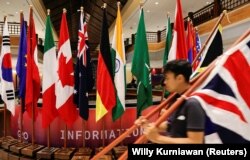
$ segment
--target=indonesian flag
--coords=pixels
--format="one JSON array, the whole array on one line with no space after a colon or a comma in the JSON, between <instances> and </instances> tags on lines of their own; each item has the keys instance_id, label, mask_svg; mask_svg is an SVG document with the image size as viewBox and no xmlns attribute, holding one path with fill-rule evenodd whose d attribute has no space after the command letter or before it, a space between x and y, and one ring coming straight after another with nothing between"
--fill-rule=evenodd
<instances>
[{"instance_id":1,"label":"indonesian flag","mask_svg":"<svg viewBox=\"0 0 250 160\"><path fill-rule=\"evenodd\" d=\"M13 82L12 71L11 55L10 48L10 38L8 30L7 20L6 20L4 25L2 41L1 55L0 58L0 77L1 83L0 92L2 99L6 105L8 110L11 111L12 115L15 115L15 99Z\"/></svg>"},{"instance_id":2,"label":"indonesian flag","mask_svg":"<svg viewBox=\"0 0 250 160\"><path fill-rule=\"evenodd\" d=\"M40 96L40 79L38 67L37 42L36 36L35 27L33 16L33 11L31 7L30 11L30 15L28 31L27 38L27 65L26 84L26 91L25 102L26 110L29 116L32 117L32 107L34 107L35 113L35 119L37 115L37 102Z\"/></svg>"},{"instance_id":3,"label":"indonesian flag","mask_svg":"<svg viewBox=\"0 0 250 160\"><path fill-rule=\"evenodd\" d=\"M172 44L168 58L168 62L169 61L177 59L188 59L187 52L186 40L185 36L184 25L182 12L182 8L180 0L177 0L175 15L175 19L173 33L173 37Z\"/></svg>"},{"instance_id":4,"label":"indonesian flag","mask_svg":"<svg viewBox=\"0 0 250 160\"><path fill-rule=\"evenodd\" d=\"M50 123L57 117L58 113L56 107L55 82L56 84L57 76L57 67L56 50L55 46L52 32L50 16L48 14L46 21L45 41L44 48L43 69L43 97L42 118L42 127L47 128Z\"/></svg>"},{"instance_id":5,"label":"indonesian flag","mask_svg":"<svg viewBox=\"0 0 250 160\"><path fill-rule=\"evenodd\" d=\"M71 49L69 37L68 28L66 18L66 12L64 11L62 15L61 25L60 30L59 47L58 56L58 70L57 68L58 75L58 79L56 83L56 107L58 110L60 117L64 120L67 125L71 126L76 119L77 117L77 112L76 107L73 102L74 82L73 69L73 65Z\"/></svg>"}]
</instances>

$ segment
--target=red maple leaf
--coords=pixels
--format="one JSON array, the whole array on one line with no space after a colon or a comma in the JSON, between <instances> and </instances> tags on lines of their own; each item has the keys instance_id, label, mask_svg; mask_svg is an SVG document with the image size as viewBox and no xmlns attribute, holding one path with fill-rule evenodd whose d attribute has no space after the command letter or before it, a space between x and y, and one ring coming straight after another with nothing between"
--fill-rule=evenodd
<instances>
[{"instance_id":1,"label":"red maple leaf","mask_svg":"<svg viewBox=\"0 0 250 160\"><path fill-rule=\"evenodd\" d=\"M66 85L73 86L74 84L73 70L73 66L72 57L66 64L66 58L63 54L63 52L60 56L59 61L59 67L58 72L59 78L61 82L63 87Z\"/></svg>"}]
</instances>

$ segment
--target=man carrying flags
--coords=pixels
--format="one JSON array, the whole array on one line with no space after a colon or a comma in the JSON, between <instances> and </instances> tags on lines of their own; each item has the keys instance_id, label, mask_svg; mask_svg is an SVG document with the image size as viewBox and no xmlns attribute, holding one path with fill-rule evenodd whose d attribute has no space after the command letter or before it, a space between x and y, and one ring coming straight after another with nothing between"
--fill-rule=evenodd
<instances>
[{"instance_id":1,"label":"man carrying flags","mask_svg":"<svg viewBox=\"0 0 250 160\"><path fill-rule=\"evenodd\" d=\"M171 118L168 119L168 121L163 121L157 128L154 123L150 123L143 117L141 117L137 120L135 122L136 125L142 125L144 129L144 134L151 142L163 144L194 144L203 143L205 126L205 113L202 108L199 102L196 99L192 98L183 102L177 109L173 114ZM186 60L174 60L168 62L164 67L164 72L165 80L164 82L166 90L172 93L178 93L174 100L177 100L184 92L190 88L189 80L192 70L190 63ZM165 132L168 131L168 136L163 135L159 132Z\"/></svg>"}]
</instances>

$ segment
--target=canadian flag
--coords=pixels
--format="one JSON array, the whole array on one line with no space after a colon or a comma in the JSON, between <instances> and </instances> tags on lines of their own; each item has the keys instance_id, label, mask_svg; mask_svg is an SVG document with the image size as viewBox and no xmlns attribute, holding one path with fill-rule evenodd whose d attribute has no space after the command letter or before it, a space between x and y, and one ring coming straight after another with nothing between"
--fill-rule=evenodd
<instances>
[{"instance_id":1,"label":"canadian flag","mask_svg":"<svg viewBox=\"0 0 250 160\"><path fill-rule=\"evenodd\" d=\"M60 35L58 47L59 48L58 55L58 70L57 68L58 75L58 79L56 83L56 107L58 110L60 117L64 120L67 125L71 126L76 119L77 117L77 112L76 107L73 102L74 83L73 66L72 56L70 43L68 29L66 18L66 10L63 11L60 30Z\"/></svg>"}]
</instances>

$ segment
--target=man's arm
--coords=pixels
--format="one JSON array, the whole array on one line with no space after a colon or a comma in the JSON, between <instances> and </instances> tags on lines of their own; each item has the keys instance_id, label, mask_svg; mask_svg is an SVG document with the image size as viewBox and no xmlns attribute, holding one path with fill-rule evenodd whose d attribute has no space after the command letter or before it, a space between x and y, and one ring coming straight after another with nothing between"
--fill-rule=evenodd
<instances>
[{"instance_id":1,"label":"man's arm","mask_svg":"<svg viewBox=\"0 0 250 160\"><path fill-rule=\"evenodd\" d=\"M203 143L204 133L203 131L188 131L187 133L187 137L185 138L175 138L164 136L159 134L158 131L157 126L156 128L154 124L150 124L147 126L143 128L145 129L144 132L145 136L152 142L162 144L199 144Z\"/></svg>"}]
</instances>

